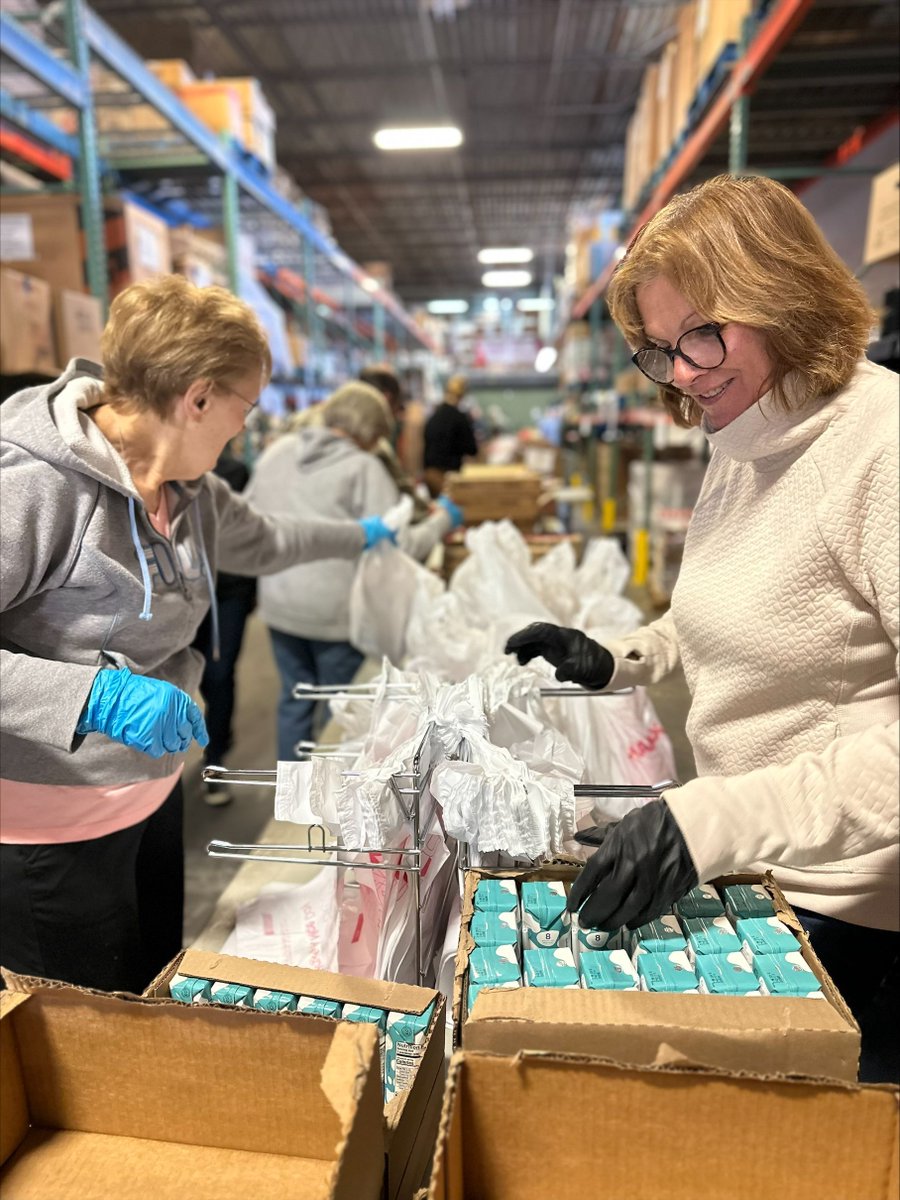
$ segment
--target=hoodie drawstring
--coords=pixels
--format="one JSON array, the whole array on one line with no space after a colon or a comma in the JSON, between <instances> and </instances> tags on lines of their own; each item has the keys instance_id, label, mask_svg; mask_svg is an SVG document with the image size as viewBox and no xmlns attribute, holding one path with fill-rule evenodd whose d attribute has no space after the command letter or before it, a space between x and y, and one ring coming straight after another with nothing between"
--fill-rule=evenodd
<instances>
[{"instance_id":1,"label":"hoodie drawstring","mask_svg":"<svg viewBox=\"0 0 900 1200\"><path fill-rule=\"evenodd\" d=\"M142 610L139 616L141 620L148 621L152 619L152 587L150 575L137 527L134 498L129 497L128 502L131 533L133 543L140 568L144 591L144 601Z\"/></svg>"},{"instance_id":2,"label":"hoodie drawstring","mask_svg":"<svg viewBox=\"0 0 900 1200\"><path fill-rule=\"evenodd\" d=\"M215 585L209 562L201 527L196 518L196 500L194 500L188 510L189 519L200 553L204 573L207 583L210 597L211 609L212 639L212 660L218 662L220 658L220 647L219 616Z\"/></svg>"}]
</instances>

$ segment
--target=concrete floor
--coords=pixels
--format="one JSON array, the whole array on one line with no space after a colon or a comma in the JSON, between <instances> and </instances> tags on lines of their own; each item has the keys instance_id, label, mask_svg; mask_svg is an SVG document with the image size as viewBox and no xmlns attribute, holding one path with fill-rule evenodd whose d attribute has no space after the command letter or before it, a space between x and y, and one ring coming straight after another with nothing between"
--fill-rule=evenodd
<instances>
[{"instance_id":1,"label":"concrete floor","mask_svg":"<svg viewBox=\"0 0 900 1200\"><path fill-rule=\"evenodd\" d=\"M184 774L185 806L186 893L185 946L194 941L210 919L217 899L240 867L241 862L209 858L205 846L213 837L238 842L253 842L273 815L274 790L255 786L235 787L235 800L228 806L213 809L203 801L200 775L202 762L195 743ZM236 769L273 769L276 759L275 713L278 691L278 678L271 655L267 631L257 617L250 618L238 666L234 745L227 765ZM686 781L695 775L693 757L684 733L689 697L681 671L649 691L662 723L672 740L679 780ZM649 621L658 615L638 590L627 593L646 613Z\"/></svg>"}]
</instances>

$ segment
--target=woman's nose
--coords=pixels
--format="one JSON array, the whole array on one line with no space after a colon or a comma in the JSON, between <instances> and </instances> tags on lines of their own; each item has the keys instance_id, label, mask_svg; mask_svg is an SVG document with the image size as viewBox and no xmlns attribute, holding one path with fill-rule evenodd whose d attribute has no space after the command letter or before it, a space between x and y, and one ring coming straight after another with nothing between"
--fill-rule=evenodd
<instances>
[{"instance_id":1,"label":"woman's nose","mask_svg":"<svg viewBox=\"0 0 900 1200\"><path fill-rule=\"evenodd\" d=\"M681 355L676 354L673 364L673 383L678 389L683 389L691 385L697 377L702 371L688 363Z\"/></svg>"}]
</instances>

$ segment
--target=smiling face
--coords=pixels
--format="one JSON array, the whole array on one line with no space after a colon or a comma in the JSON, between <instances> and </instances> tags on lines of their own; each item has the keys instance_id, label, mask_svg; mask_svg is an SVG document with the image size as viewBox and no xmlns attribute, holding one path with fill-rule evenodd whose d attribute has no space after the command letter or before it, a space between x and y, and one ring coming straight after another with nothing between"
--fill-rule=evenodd
<instances>
[{"instance_id":1,"label":"smiling face","mask_svg":"<svg viewBox=\"0 0 900 1200\"><path fill-rule=\"evenodd\" d=\"M769 388L775 368L768 352L764 335L758 330L735 322L721 326L721 335L726 348L726 357L720 366L706 370L693 367L680 356L675 356L673 386L693 399L702 409L711 429L721 429L753 405ZM689 300L664 276L658 276L637 288L636 299L648 343L671 349L682 334L712 320L708 314L698 313Z\"/></svg>"}]
</instances>

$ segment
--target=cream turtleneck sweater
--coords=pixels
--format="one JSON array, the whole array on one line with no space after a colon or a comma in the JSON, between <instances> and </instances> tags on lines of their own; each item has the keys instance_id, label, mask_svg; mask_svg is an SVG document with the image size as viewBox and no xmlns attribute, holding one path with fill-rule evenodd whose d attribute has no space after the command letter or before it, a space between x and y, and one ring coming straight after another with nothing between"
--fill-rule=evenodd
<instances>
[{"instance_id":1,"label":"cream turtleneck sweater","mask_svg":"<svg viewBox=\"0 0 900 1200\"><path fill-rule=\"evenodd\" d=\"M858 924L887 929L898 928L898 718L900 711L898 680L898 497L900 421L897 375L862 359L845 389L800 412L786 414L773 406L768 395L719 432L706 430L713 453L692 521L670 611L662 619L608 646L617 661L610 687L657 682L682 662L692 699L687 726L700 778L665 794L703 879L734 869L771 869L793 904Z\"/></svg>"}]
</instances>

